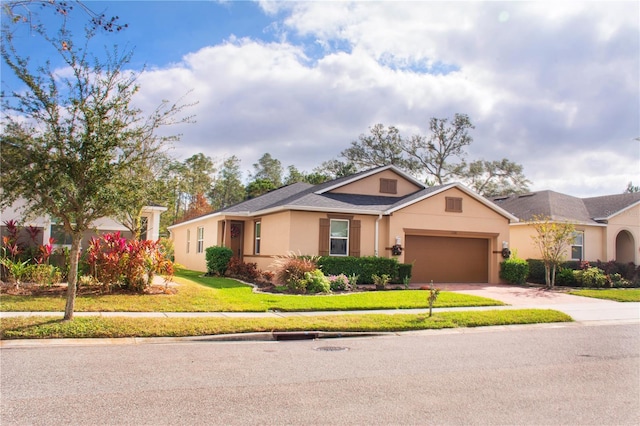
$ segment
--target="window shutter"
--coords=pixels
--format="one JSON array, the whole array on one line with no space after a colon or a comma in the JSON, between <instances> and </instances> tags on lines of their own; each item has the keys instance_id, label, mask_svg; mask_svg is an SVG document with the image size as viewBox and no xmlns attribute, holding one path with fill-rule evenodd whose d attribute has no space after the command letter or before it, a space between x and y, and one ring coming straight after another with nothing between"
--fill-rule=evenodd
<instances>
[{"instance_id":1,"label":"window shutter","mask_svg":"<svg viewBox=\"0 0 640 426\"><path fill-rule=\"evenodd\" d=\"M330 232L330 220L327 218L321 218L319 226L319 245L318 254L321 256L329 256Z\"/></svg>"},{"instance_id":2,"label":"window shutter","mask_svg":"<svg viewBox=\"0 0 640 426\"><path fill-rule=\"evenodd\" d=\"M361 224L360 220L350 220L349 239L349 255L355 257L360 257L360 251L361 229Z\"/></svg>"}]
</instances>

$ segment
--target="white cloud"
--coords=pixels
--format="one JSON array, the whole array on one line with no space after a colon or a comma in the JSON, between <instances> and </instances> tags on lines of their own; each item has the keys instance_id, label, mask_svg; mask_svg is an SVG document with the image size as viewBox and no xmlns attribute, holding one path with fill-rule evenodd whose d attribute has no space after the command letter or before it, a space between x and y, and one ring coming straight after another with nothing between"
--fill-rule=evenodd
<instances>
[{"instance_id":1,"label":"white cloud","mask_svg":"<svg viewBox=\"0 0 640 426\"><path fill-rule=\"evenodd\" d=\"M476 127L470 158L499 159L505 157L522 164L535 189L549 189L581 196L621 192L629 181L640 182L639 151L632 148L633 138L640 136L640 107L638 17L640 6L634 2L286 2L282 3L264 2L260 7L275 20L269 31L278 31L277 43L231 36L225 43L202 48L185 56L181 63L147 71L141 76L141 102L146 106L163 99L175 99L190 90L199 103L193 109L199 123L178 129L184 135L177 151L185 157L201 151L216 158L233 154L242 159L246 171L264 152L307 171L335 156L373 124L397 125L406 135L427 130L429 117L451 117L455 112L468 113ZM429 73L434 65L446 71ZM314 49L321 45L321 55Z\"/></svg>"}]
</instances>

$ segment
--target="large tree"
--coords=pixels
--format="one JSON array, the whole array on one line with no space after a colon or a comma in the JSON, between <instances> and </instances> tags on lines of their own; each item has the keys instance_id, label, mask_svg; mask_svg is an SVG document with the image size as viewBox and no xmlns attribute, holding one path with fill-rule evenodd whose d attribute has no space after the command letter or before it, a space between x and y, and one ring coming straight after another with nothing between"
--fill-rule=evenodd
<instances>
[{"instance_id":1,"label":"large tree","mask_svg":"<svg viewBox=\"0 0 640 426\"><path fill-rule=\"evenodd\" d=\"M402 149L408 155L409 159L417 163L418 173L427 175L427 181L439 185L444 184L460 172L466 148L473 140L469 132L474 127L468 115L456 113L452 121L447 118L431 118L429 124L430 133L428 136L416 135L402 141Z\"/></svg>"},{"instance_id":2,"label":"large tree","mask_svg":"<svg viewBox=\"0 0 640 426\"><path fill-rule=\"evenodd\" d=\"M212 158L201 153L197 153L186 159L183 163L184 167L181 169L183 174L183 195L188 209L197 203L201 203L197 199L198 195L208 194L213 184L216 167Z\"/></svg>"},{"instance_id":3,"label":"large tree","mask_svg":"<svg viewBox=\"0 0 640 426\"><path fill-rule=\"evenodd\" d=\"M323 181L335 179L355 174L358 170L356 166L352 163L346 162L336 159L325 161L319 166L313 169L313 174L321 177L327 177Z\"/></svg>"},{"instance_id":4,"label":"large tree","mask_svg":"<svg viewBox=\"0 0 640 426\"><path fill-rule=\"evenodd\" d=\"M216 210L222 209L242 201L245 197L246 193L245 188L242 183L242 175L240 169L240 160L234 155L224 160L223 164L219 171L212 189L209 193L209 197L212 203L212 207Z\"/></svg>"},{"instance_id":5,"label":"large tree","mask_svg":"<svg viewBox=\"0 0 640 426\"><path fill-rule=\"evenodd\" d=\"M251 176L253 181L266 180L270 181L275 189L283 185L283 168L280 160L272 157L270 153L266 153L258 160L258 162L253 164L254 171Z\"/></svg>"},{"instance_id":6,"label":"large tree","mask_svg":"<svg viewBox=\"0 0 640 426\"><path fill-rule=\"evenodd\" d=\"M157 136L156 131L159 127L181 121L178 117L181 107L175 104L163 104L148 116L131 104L137 90L136 75L125 69L132 55L115 49L104 58L94 55L90 42L95 30L89 29L84 37L76 40L63 24L54 35L41 25L30 25L31 36L42 36L42 50L48 47L65 62L67 72L55 73L47 64L31 64L27 52L19 52L14 43L14 27L3 25L0 53L4 62L23 86L15 88L9 96L3 96L3 126L0 138L1 158L0 188L2 193L1 206L8 206L20 197L28 202L25 213L46 214L59 219L72 238L69 278L64 320L73 319L80 247L83 234L92 228L94 222L101 217L114 217L131 208L130 202L140 188L141 173L131 175L131 170L144 170L165 145L176 138L172 136Z\"/></svg>"},{"instance_id":7,"label":"large tree","mask_svg":"<svg viewBox=\"0 0 640 426\"><path fill-rule=\"evenodd\" d=\"M377 124L370 128L370 134L361 134L356 141L351 141L351 146L341 152L341 156L345 159L347 164L352 164L359 170L389 165L394 165L402 169L413 170L415 163L404 155L403 150L403 141L398 129L394 126L390 126L385 128L383 124Z\"/></svg>"},{"instance_id":8,"label":"large tree","mask_svg":"<svg viewBox=\"0 0 640 426\"><path fill-rule=\"evenodd\" d=\"M465 165L458 170L458 175L463 182L477 193L487 197L499 195L506 195L527 192L530 181L524 176L522 166L505 158L499 161L494 161L478 160Z\"/></svg>"}]
</instances>

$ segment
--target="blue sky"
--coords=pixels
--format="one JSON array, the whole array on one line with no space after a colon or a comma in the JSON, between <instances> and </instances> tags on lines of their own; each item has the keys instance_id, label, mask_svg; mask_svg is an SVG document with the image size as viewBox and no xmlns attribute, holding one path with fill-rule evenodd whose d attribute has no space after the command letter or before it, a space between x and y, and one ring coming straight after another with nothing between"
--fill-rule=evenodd
<instances>
[{"instance_id":1,"label":"blue sky","mask_svg":"<svg viewBox=\"0 0 640 426\"><path fill-rule=\"evenodd\" d=\"M117 16L130 27L119 34L99 35L94 45L124 45L135 50L131 68L141 72L138 105L150 111L163 99L176 100L188 93L188 102L198 102L189 112L195 115L196 123L166 130L183 134L173 153L183 159L200 151L220 162L232 154L240 158L245 177L259 157L268 152L283 163L307 171L335 157L375 123L398 126L404 136L427 132L429 117L447 118L458 112L468 114L476 127L467 159L499 160L505 157L522 165L533 190L549 189L578 196L591 196L622 192L629 181L640 184L640 129L640 5L637 1L429 2L342 2L90 1L86 4L95 11ZM3 64L2 88L9 91L15 84ZM31 48L34 61L53 57L36 45Z\"/></svg>"}]
</instances>

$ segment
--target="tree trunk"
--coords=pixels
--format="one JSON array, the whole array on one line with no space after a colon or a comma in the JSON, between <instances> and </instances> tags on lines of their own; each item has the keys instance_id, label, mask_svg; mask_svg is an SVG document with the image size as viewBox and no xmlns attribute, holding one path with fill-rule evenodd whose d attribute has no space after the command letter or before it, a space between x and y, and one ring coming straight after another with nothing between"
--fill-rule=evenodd
<instances>
[{"instance_id":1,"label":"tree trunk","mask_svg":"<svg viewBox=\"0 0 640 426\"><path fill-rule=\"evenodd\" d=\"M63 320L66 321L73 319L78 277L78 266L82 233L73 233L72 244L70 252L70 266L68 280L67 298L66 302L64 318Z\"/></svg>"},{"instance_id":2,"label":"tree trunk","mask_svg":"<svg viewBox=\"0 0 640 426\"><path fill-rule=\"evenodd\" d=\"M554 288L555 282L556 269L556 265L555 262L552 266L551 273L551 288Z\"/></svg>"},{"instance_id":3,"label":"tree trunk","mask_svg":"<svg viewBox=\"0 0 640 426\"><path fill-rule=\"evenodd\" d=\"M545 263L545 283L548 288L552 287L551 286L550 273L550 265L547 263Z\"/></svg>"}]
</instances>

